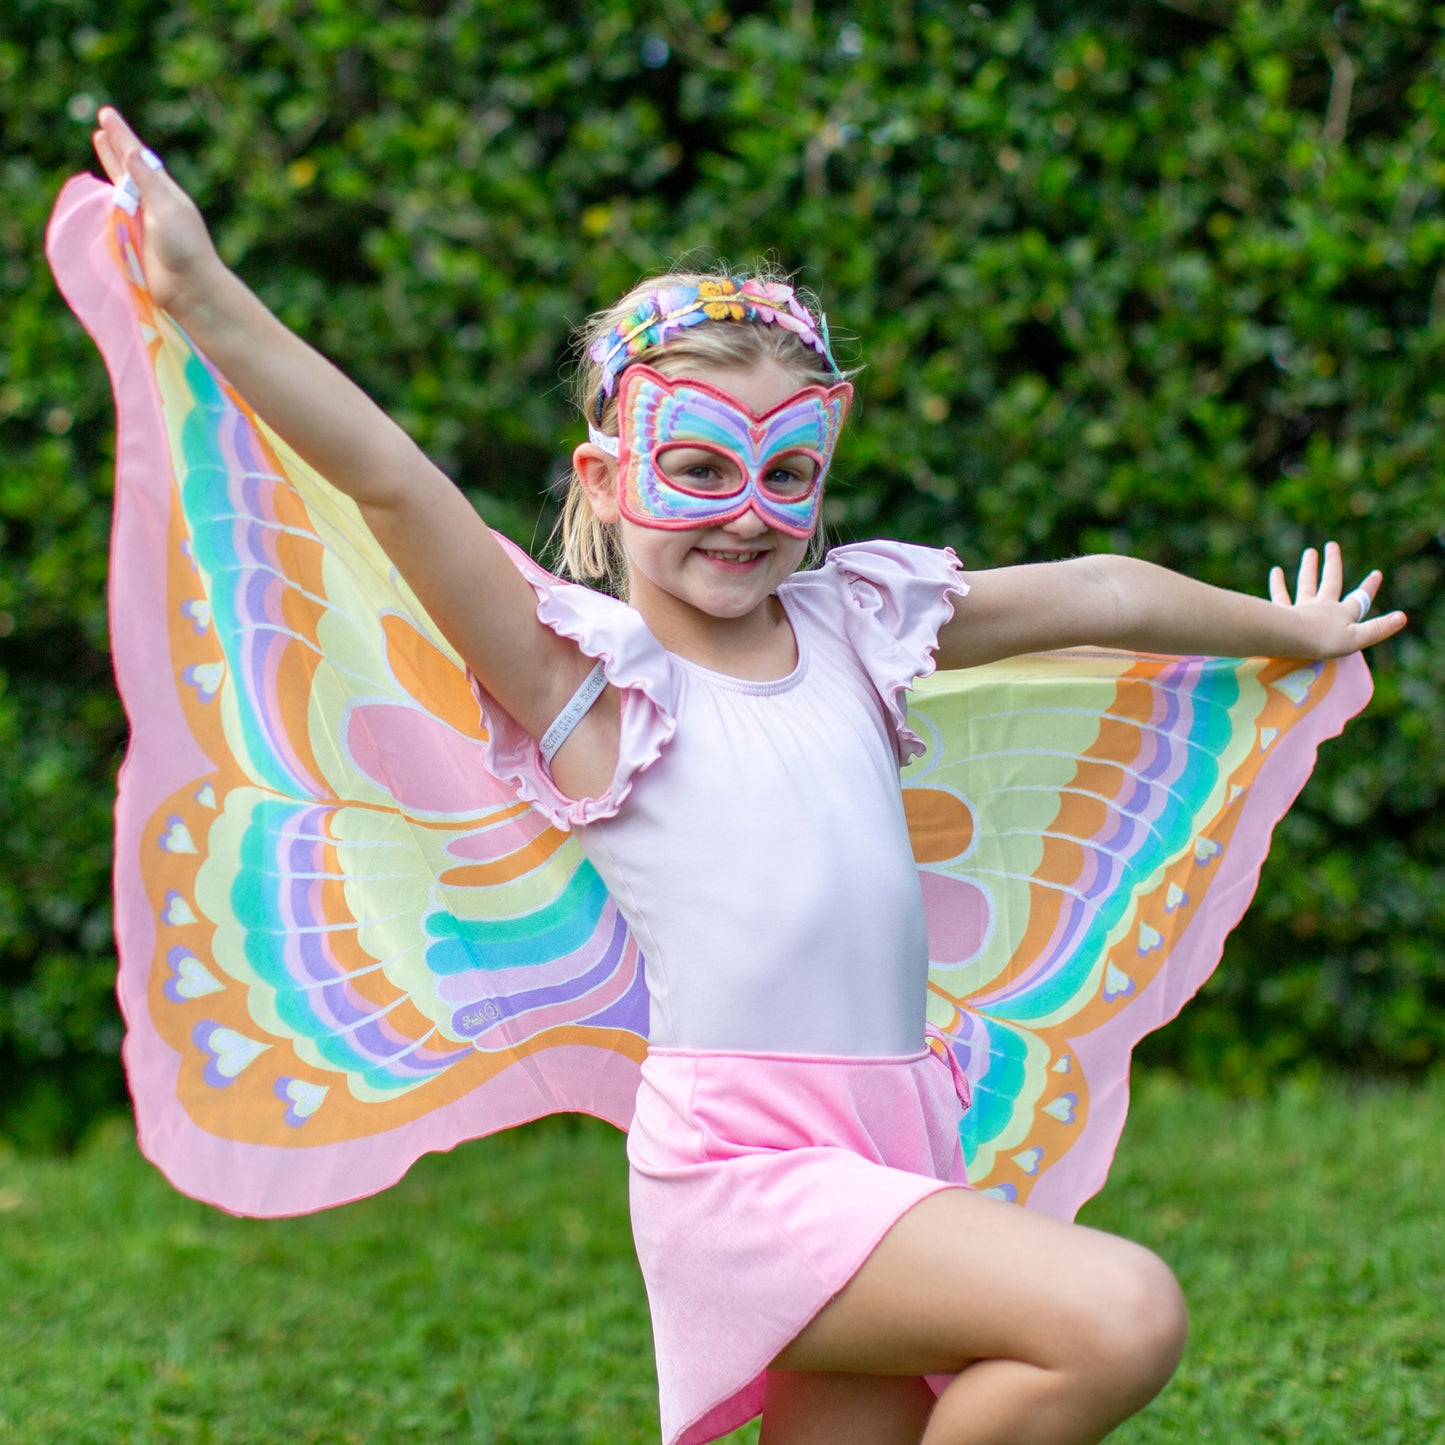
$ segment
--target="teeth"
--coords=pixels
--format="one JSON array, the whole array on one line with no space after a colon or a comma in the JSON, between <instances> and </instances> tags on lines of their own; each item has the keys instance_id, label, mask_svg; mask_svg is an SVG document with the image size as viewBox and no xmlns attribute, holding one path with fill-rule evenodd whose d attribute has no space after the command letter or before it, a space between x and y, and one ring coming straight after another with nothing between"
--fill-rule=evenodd
<instances>
[{"instance_id":1,"label":"teeth","mask_svg":"<svg viewBox=\"0 0 1445 1445\"><path fill-rule=\"evenodd\" d=\"M703 554L719 560L741 563L749 562L762 555L762 551L755 551L743 553L726 552L722 551L705 549Z\"/></svg>"}]
</instances>

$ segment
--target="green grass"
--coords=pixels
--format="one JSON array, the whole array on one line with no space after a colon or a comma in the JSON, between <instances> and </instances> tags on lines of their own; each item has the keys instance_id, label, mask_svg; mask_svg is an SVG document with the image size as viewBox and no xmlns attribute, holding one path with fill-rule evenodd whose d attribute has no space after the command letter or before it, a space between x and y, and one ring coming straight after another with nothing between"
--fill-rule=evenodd
<instances>
[{"instance_id":1,"label":"green grass","mask_svg":"<svg viewBox=\"0 0 1445 1445\"><path fill-rule=\"evenodd\" d=\"M1082 1221L1139 1238L1170 1261L1180 1278L1191 1306L1191 1342L1180 1374L1154 1407L1115 1436L1124 1445L1152 1445L1156 1442L1376 1442L1380 1445L1424 1445L1445 1440L1445 1088L1439 1081L1427 1089L1299 1090L1262 1103L1223 1100L1157 1084L1142 1091L1108 1187L1081 1215Z\"/></svg>"},{"instance_id":2,"label":"green grass","mask_svg":"<svg viewBox=\"0 0 1445 1445\"><path fill-rule=\"evenodd\" d=\"M178 1196L137 1156L123 1128L106 1128L74 1159L32 1161L0 1153L0 1438L21 1445L273 1445L385 1445L389 1442L624 1445L657 1439L645 1301L630 1252L621 1136L589 1121L554 1120L423 1161L396 1190L337 1212L279 1223L235 1220ZM1110 1186L1083 1218L1147 1242L1173 1263L1192 1302L1192 1339L1182 1371L1162 1399L1113 1438L1121 1445L1190 1441L1419 1442L1445 1440L1445 1144L1445 1087L1292 1093L1264 1102L1222 1101L1155 1080L1140 1091Z\"/></svg>"}]
</instances>

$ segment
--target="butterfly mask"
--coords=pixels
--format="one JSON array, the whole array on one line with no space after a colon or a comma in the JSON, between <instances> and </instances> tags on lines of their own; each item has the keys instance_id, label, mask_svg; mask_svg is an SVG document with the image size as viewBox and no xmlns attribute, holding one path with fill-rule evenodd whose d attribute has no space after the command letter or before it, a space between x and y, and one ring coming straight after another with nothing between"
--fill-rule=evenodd
<instances>
[{"instance_id":1,"label":"butterfly mask","mask_svg":"<svg viewBox=\"0 0 1445 1445\"><path fill-rule=\"evenodd\" d=\"M621 515L639 525L667 530L682 530L726 523L753 509L775 530L801 539L815 530L825 476L854 392L849 383L801 388L760 416L718 387L702 380L669 379L647 365L634 364L623 373L619 390L618 484Z\"/></svg>"}]
</instances>

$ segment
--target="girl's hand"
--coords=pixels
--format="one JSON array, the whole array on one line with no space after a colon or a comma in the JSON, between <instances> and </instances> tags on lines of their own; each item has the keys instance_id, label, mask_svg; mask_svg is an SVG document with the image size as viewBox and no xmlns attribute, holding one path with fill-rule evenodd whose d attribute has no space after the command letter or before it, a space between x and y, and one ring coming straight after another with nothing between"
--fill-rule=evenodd
<instances>
[{"instance_id":1,"label":"girl's hand","mask_svg":"<svg viewBox=\"0 0 1445 1445\"><path fill-rule=\"evenodd\" d=\"M140 194L141 261L151 294L158 305L175 313L182 312L189 296L202 294L222 265L198 207L166 171L146 162L149 154L117 110L107 106L100 111L92 143L110 181L118 184L128 176Z\"/></svg>"},{"instance_id":2,"label":"girl's hand","mask_svg":"<svg viewBox=\"0 0 1445 1445\"><path fill-rule=\"evenodd\" d=\"M1406 616L1400 610L1367 620L1366 615L1380 587L1383 575L1377 570L1371 571L1357 588L1342 597L1343 567L1339 545L1329 541L1325 546L1322 572L1317 551L1310 547L1302 553L1293 599L1281 567L1272 568L1269 577L1270 598L1275 604L1295 609L1307 624L1315 644L1308 654L1324 658L1346 655L1372 645L1398 632L1406 623Z\"/></svg>"}]
</instances>

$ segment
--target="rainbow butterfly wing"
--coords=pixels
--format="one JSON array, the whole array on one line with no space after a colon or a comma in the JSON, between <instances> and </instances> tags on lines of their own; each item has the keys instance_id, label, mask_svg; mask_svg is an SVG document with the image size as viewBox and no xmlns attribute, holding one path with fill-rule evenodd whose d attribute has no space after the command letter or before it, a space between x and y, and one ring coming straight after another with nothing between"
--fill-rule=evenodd
<instances>
[{"instance_id":1,"label":"rainbow butterfly wing","mask_svg":"<svg viewBox=\"0 0 1445 1445\"><path fill-rule=\"evenodd\" d=\"M61 287L107 357L120 408L118 499L112 575L115 663L133 728L117 810L117 918L128 1071L145 1150L186 1191L240 1213L280 1214L324 1207L386 1186L422 1154L553 1110L578 1109L628 1123L648 1017L638 950L600 880L569 836L547 826L484 768L478 715L461 666L370 535L355 508L267 432L148 296L134 253L134 222L111 204L111 189L87 179L72 183L59 201L48 244Z\"/></svg>"},{"instance_id":2,"label":"rainbow butterfly wing","mask_svg":"<svg viewBox=\"0 0 1445 1445\"><path fill-rule=\"evenodd\" d=\"M931 944L929 1020L946 1034L974 1094L961 1128L970 1180L979 1188L1068 1218L1102 1184L1124 1121L1130 1053L1140 1037L1172 1018L1208 977L1253 892L1273 827L1305 782L1321 740L1338 732L1370 696L1368 672L1359 656L1337 663L1154 657L1077 650L924 679L914 695L910 723L930 745L929 755L904 773L905 800L923 884Z\"/></svg>"},{"instance_id":3,"label":"rainbow butterfly wing","mask_svg":"<svg viewBox=\"0 0 1445 1445\"><path fill-rule=\"evenodd\" d=\"M51 228L49 253L64 292L107 356L121 416L112 596L117 669L134 727L117 809L117 916L127 1063L145 1148L183 1190L239 1212L277 1214L324 1207L392 1183L418 1155L553 1109L579 1109L628 1123L647 1024L637 946L576 845L517 801L482 765L477 715L461 670L348 503L270 437L149 300L133 256L133 225L111 206L111 189L87 179L66 187ZM920 684L909 721L931 749L903 778L934 954L929 1007L974 1087L962 1131L972 1179L998 1195L1068 1215L1101 1184L1124 1117L1129 1050L1200 987L1252 891L1271 829L1309 773L1316 747L1369 697L1365 666L1153 658L1080 652L937 676Z\"/></svg>"}]
</instances>

